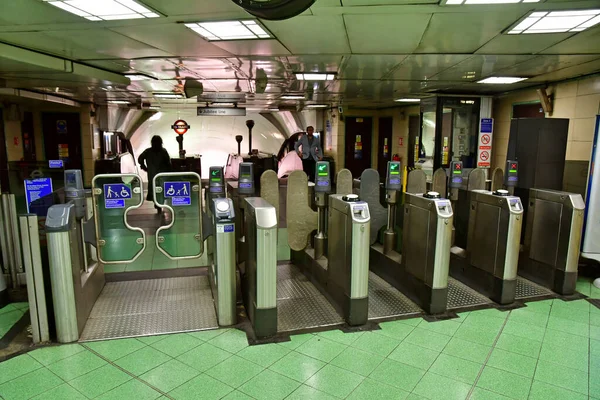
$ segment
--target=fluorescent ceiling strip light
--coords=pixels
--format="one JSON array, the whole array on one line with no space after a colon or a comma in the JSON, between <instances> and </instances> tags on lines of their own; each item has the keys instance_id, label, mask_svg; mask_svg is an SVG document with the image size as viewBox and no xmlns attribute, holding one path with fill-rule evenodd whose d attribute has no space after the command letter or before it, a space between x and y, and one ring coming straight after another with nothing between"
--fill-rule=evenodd
<instances>
[{"instance_id":1,"label":"fluorescent ceiling strip light","mask_svg":"<svg viewBox=\"0 0 600 400\"><path fill-rule=\"evenodd\" d=\"M303 95L282 95L280 98L283 100L304 100L305 98L305 96Z\"/></svg>"},{"instance_id":2,"label":"fluorescent ceiling strip light","mask_svg":"<svg viewBox=\"0 0 600 400\"><path fill-rule=\"evenodd\" d=\"M551 33L580 32L592 27L600 23L600 9L594 9L590 10L574 10L547 12L533 12L506 33L513 35L516 34L534 34Z\"/></svg>"},{"instance_id":3,"label":"fluorescent ceiling strip light","mask_svg":"<svg viewBox=\"0 0 600 400\"><path fill-rule=\"evenodd\" d=\"M155 98L164 99L182 99L184 96L182 94L174 93L153 93L153 95Z\"/></svg>"},{"instance_id":4,"label":"fluorescent ceiling strip light","mask_svg":"<svg viewBox=\"0 0 600 400\"><path fill-rule=\"evenodd\" d=\"M311 104L304 106L307 108L325 108L329 107L328 105L324 104Z\"/></svg>"},{"instance_id":5,"label":"fluorescent ceiling strip light","mask_svg":"<svg viewBox=\"0 0 600 400\"><path fill-rule=\"evenodd\" d=\"M42 0L48 3L64 10L92 21L133 19L154 18L161 17L157 13L134 0Z\"/></svg>"},{"instance_id":6,"label":"fluorescent ceiling strip light","mask_svg":"<svg viewBox=\"0 0 600 400\"><path fill-rule=\"evenodd\" d=\"M422 99L412 98L400 98L402 99L397 99L394 101L399 102L420 102L421 100Z\"/></svg>"},{"instance_id":7,"label":"fluorescent ceiling strip light","mask_svg":"<svg viewBox=\"0 0 600 400\"><path fill-rule=\"evenodd\" d=\"M138 81L151 80L155 80L155 78L153 77L142 74L123 74L132 81Z\"/></svg>"},{"instance_id":8,"label":"fluorescent ceiling strip light","mask_svg":"<svg viewBox=\"0 0 600 400\"><path fill-rule=\"evenodd\" d=\"M207 40L212 41L241 40L269 39L273 36L267 32L266 29L255 20L235 20L233 21L199 22L195 23L186 23L185 26L191 29Z\"/></svg>"},{"instance_id":9,"label":"fluorescent ceiling strip light","mask_svg":"<svg viewBox=\"0 0 600 400\"><path fill-rule=\"evenodd\" d=\"M109 104L122 105L127 105L131 103L129 101L119 100L109 100L108 102Z\"/></svg>"},{"instance_id":10,"label":"fluorescent ceiling strip light","mask_svg":"<svg viewBox=\"0 0 600 400\"><path fill-rule=\"evenodd\" d=\"M529 78L511 77L490 77L477 82L483 84L511 84L526 80Z\"/></svg>"},{"instance_id":11,"label":"fluorescent ceiling strip light","mask_svg":"<svg viewBox=\"0 0 600 400\"><path fill-rule=\"evenodd\" d=\"M295 75L298 80L315 81L325 81L334 80L335 78L335 74L331 73L295 73Z\"/></svg>"}]
</instances>

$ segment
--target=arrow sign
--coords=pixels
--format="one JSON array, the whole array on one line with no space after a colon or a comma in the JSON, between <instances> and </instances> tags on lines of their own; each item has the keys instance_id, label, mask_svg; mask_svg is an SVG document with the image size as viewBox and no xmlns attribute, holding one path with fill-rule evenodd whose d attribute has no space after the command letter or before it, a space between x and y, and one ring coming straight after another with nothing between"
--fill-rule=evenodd
<instances>
[{"instance_id":1,"label":"arrow sign","mask_svg":"<svg viewBox=\"0 0 600 400\"><path fill-rule=\"evenodd\" d=\"M320 165L319 167L319 171L325 171L326 169L326 165Z\"/></svg>"}]
</instances>

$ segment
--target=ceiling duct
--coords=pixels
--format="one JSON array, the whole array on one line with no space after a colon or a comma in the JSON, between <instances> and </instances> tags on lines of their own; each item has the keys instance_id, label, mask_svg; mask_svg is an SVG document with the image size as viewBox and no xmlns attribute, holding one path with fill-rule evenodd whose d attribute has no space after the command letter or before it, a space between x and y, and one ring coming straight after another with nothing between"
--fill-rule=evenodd
<instances>
[{"instance_id":1,"label":"ceiling duct","mask_svg":"<svg viewBox=\"0 0 600 400\"><path fill-rule=\"evenodd\" d=\"M96 111L96 119L100 129L106 132L123 132L126 138L130 139L138 128L153 115L157 112L153 110L145 110L117 107L99 106Z\"/></svg>"},{"instance_id":2,"label":"ceiling duct","mask_svg":"<svg viewBox=\"0 0 600 400\"><path fill-rule=\"evenodd\" d=\"M245 9L246 11L254 16L267 20L285 20L296 16L302 13L312 6L316 0L231 0L236 4Z\"/></svg>"}]
</instances>

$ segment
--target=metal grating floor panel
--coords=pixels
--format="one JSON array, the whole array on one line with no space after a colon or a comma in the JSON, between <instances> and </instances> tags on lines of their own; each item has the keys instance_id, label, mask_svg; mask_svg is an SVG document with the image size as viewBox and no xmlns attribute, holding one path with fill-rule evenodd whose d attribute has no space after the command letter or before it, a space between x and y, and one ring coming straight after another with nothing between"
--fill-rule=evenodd
<instances>
[{"instance_id":1,"label":"metal grating floor panel","mask_svg":"<svg viewBox=\"0 0 600 400\"><path fill-rule=\"evenodd\" d=\"M478 306L492 303L490 299L464 284L453 278L449 277L448 284L448 310Z\"/></svg>"},{"instance_id":2,"label":"metal grating floor panel","mask_svg":"<svg viewBox=\"0 0 600 400\"><path fill-rule=\"evenodd\" d=\"M368 318L371 320L394 317L409 315L418 315L423 312L418 306L407 297L373 272L369 272L369 309Z\"/></svg>"},{"instance_id":3,"label":"metal grating floor panel","mask_svg":"<svg viewBox=\"0 0 600 400\"><path fill-rule=\"evenodd\" d=\"M553 292L549 289L539 285L538 284L521 277L517 277L516 293L515 298L519 300L522 299L533 298L545 296L554 296Z\"/></svg>"},{"instance_id":4,"label":"metal grating floor panel","mask_svg":"<svg viewBox=\"0 0 600 400\"><path fill-rule=\"evenodd\" d=\"M218 327L213 298L207 276L195 276L135 281L115 282L107 283L92 310L80 339L82 341L142 336L219 328Z\"/></svg>"},{"instance_id":5,"label":"metal grating floor panel","mask_svg":"<svg viewBox=\"0 0 600 400\"><path fill-rule=\"evenodd\" d=\"M283 264L278 266L277 272L278 276L277 281L277 304L278 332L287 332L296 330L338 325L343 324L344 320L330 303L319 291L302 273L298 268L290 264Z\"/></svg>"}]
</instances>

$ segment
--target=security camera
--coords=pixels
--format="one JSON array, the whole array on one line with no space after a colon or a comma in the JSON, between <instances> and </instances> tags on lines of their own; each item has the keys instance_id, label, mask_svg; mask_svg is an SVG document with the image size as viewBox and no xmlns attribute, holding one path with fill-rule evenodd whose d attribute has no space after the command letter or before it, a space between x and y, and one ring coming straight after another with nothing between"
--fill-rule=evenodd
<instances>
[{"instance_id":1,"label":"security camera","mask_svg":"<svg viewBox=\"0 0 600 400\"><path fill-rule=\"evenodd\" d=\"M339 114L343 114L344 112L344 110L342 106L339 106L338 109Z\"/></svg>"}]
</instances>

